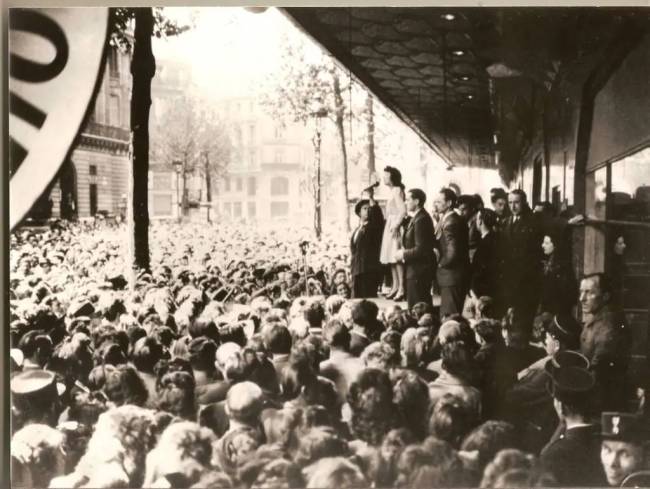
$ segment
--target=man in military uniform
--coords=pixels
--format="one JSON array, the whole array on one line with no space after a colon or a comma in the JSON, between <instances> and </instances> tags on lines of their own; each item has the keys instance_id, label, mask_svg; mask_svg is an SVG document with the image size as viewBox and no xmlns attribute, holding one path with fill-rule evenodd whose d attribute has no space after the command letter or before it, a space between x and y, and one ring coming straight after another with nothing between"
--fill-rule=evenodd
<instances>
[{"instance_id":1,"label":"man in military uniform","mask_svg":"<svg viewBox=\"0 0 650 489\"><path fill-rule=\"evenodd\" d=\"M595 375L599 392L598 399L602 404L601 410L623 409L626 398L624 388L627 369L630 353L630 341L629 332L625 324L623 315L610 306L611 290L610 283L605 274L601 273L587 275L581 280L580 289L580 303L582 311L584 324L580 339L580 351L589 359L591 368Z\"/></svg>"},{"instance_id":2,"label":"man in military uniform","mask_svg":"<svg viewBox=\"0 0 650 489\"><path fill-rule=\"evenodd\" d=\"M31 369L14 375L11 380L12 404L12 414L15 418L11 428L16 430L29 423L40 423L55 427L61 408L59 397L65 390L63 384L57 383L55 373L39 369Z\"/></svg>"},{"instance_id":3,"label":"man in military uniform","mask_svg":"<svg viewBox=\"0 0 650 489\"><path fill-rule=\"evenodd\" d=\"M593 375L585 368L575 367L555 367L550 360L546 369L549 375L548 389L552 396L555 410L564 428L563 433L546 445L540 455L540 461L543 467L554 475L559 486L603 486L605 479L599 457L600 448L596 426L588 422L591 396L595 382Z\"/></svg>"},{"instance_id":4,"label":"man in military uniform","mask_svg":"<svg viewBox=\"0 0 650 489\"><path fill-rule=\"evenodd\" d=\"M646 460L647 451L646 446L650 433L642 418L634 414L618 412L603 412L602 417L601 445L600 458L609 485L613 487L625 486L630 487L628 481L637 478L640 472L644 472L648 467Z\"/></svg>"},{"instance_id":5,"label":"man in military uniform","mask_svg":"<svg viewBox=\"0 0 650 489\"><path fill-rule=\"evenodd\" d=\"M547 389L548 366L561 367L577 367L588 368L589 362L584 356L572 350L576 350L579 343L580 326L575 319L567 315L557 315L544 324L545 332L544 345L547 355L518 373L516 382L506 393L505 400L508 419L523 428L525 445L527 449L536 452L547 442L558 426L558 421L551 397Z\"/></svg>"}]
</instances>

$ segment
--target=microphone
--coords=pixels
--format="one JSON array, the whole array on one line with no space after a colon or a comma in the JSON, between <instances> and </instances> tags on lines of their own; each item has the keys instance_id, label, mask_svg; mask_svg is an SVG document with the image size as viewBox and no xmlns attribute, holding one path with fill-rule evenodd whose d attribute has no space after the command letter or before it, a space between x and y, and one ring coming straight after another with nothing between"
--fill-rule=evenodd
<instances>
[{"instance_id":1,"label":"microphone","mask_svg":"<svg viewBox=\"0 0 650 489\"><path fill-rule=\"evenodd\" d=\"M378 181L363 189L362 193L363 192L366 192L371 190L379 186L380 184L380 182Z\"/></svg>"}]
</instances>

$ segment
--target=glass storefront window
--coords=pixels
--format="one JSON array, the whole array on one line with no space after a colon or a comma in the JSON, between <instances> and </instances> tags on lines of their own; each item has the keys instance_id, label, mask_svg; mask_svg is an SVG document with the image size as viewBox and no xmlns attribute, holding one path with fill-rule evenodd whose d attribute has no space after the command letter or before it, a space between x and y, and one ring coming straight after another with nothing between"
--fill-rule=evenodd
<instances>
[{"instance_id":1,"label":"glass storefront window","mask_svg":"<svg viewBox=\"0 0 650 489\"><path fill-rule=\"evenodd\" d=\"M610 201L608 209L608 219L614 220L640 222L650 224L650 146L642 150L615 162L611 163L611 182ZM615 244L617 240L624 245L625 262L632 266L650 266L650 229L634 226L615 226L610 229L610 242Z\"/></svg>"},{"instance_id":2,"label":"glass storefront window","mask_svg":"<svg viewBox=\"0 0 650 489\"><path fill-rule=\"evenodd\" d=\"M611 192L612 198L609 219L650 222L650 146L623 159L611 163Z\"/></svg>"}]
</instances>

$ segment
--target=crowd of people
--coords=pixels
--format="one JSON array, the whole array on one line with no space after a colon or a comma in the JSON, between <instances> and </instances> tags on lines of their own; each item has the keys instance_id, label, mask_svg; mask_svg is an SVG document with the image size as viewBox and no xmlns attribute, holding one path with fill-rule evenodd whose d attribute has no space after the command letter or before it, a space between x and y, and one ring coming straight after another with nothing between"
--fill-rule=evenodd
<instances>
[{"instance_id":1,"label":"crowd of people","mask_svg":"<svg viewBox=\"0 0 650 489\"><path fill-rule=\"evenodd\" d=\"M125 226L58 222L46 230L17 229L10 241L11 439L12 483L18 487L166 487L255 488L616 486L649 485L646 443L650 438L644 408L644 386L631 385L627 373L630 342L616 298L616 281L601 273L573 281L564 243L568 221L552 216L548 206L532 213L522 191L495 190L490 210L475 196L457 196L447 188L434 197L434 216L425 211L426 195L420 189L406 191L392 169L385 178L397 190L386 219L370 192L355 207L361 222L349 238L311 241L309 230L290 228L266 232L241 226L157 223L150 226L151 269L128 274ZM372 298L382 291L407 303ZM442 302L434 307L433 292Z\"/></svg>"}]
</instances>

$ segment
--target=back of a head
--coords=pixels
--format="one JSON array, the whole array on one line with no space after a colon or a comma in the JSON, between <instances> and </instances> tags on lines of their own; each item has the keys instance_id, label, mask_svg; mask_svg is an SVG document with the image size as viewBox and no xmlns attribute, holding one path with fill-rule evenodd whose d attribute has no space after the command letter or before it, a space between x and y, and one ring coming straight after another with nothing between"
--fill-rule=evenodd
<instances>
[{"instance_id":1,"label":"back of a head","mask_svg":"<svg viewBox=\"0 0 650 489\"><path fill-rule=\"evenodd\" d=\"M501 325L500 321L493 319L481 319L476 323L474 328L476 332L486 343L491 344L499 343L502 339L501 332Z\"/></svg>"},{"instance_id":2,"label":"back of a head","mask_svg":"<svg viewBox=\"0 0 650 489\"><path fill-rule=\"evenodd\" d=\"M429 422L429 434L447 442L457 448L463 439L474 426L475 421L472 407L467 404L464 400L452 394L445 394L442 398L437 401L433 408Z\"/></svg>"},{"instance_id":3,"label":"back of a head","mask_svg":"<svg viewBox=\"0 0 650 489\"><path fill-rule=\"evenodd\" d=\"M342 296L336 295L331 295L326 299L325 306L327 314L331 317L338 313L345 300Z\"/></svg>"},{"instance_id":4,"label":"back of a head","mask_svg":"<svg viewBox=\"0 0 650 489\"><path fill-rule=\"evenodd\" d=\"M358 374L357 378L351 385L348 394L348 400L353 411L358 410L364 410L368 407L377 407L392 402L393 396L393 388L388 373L378 369L372 368L366 368ZM371 402L372 406L368 406L364 394L370 390L374 390L375 394Z\"/></svg>"},{"instance_id":5,"label":"back of a head","mask_svg":"<svg viewBox=\"0 0 650 489\"><path fill-rule=\"evenodd\" d=\"M325 319L325 312L322 301L317 300L312 300L304 310L304 318L309 324L310 328L318 328L322 327L323 320Z\"/></svg>"},{"instance_id":6,"label":"back of a head","mask_svg":"<svg viewBox=\"0 0 650 489\"><path fill-rule=\"evenodd\" d=\"M485 422L477 427L468 434L461 445L461 450L470 452L473 451L478 451L479 457L478 464L481 471L496 455L501 450L508 448L518 448L518 442L515 427L511 424L504 421L497 421L491 420Z\"/></svg>"},{"instance_id":7,"label":"back of a head","mask_svg":"<svg viewBox=\"0 0 650 489\"><path fill-rule=\"evenodd\" d=\"M153 337L143 337L136 341L131 357L134 364L137 369L144 372L152 372L156 364L163 356L163 347L157 339Z\"/></svg>"},{"instance_id":8,"label":"back of a head","mask_svg":"<svg viewBox=\"0 0 650 489\"><path fill-rule=\"evenodd\" d=\"M302 434L299 441L298 450L294 458L295 462L301 466L305 467L318 460L327 457L348 456L348 446L346 441L331 430L326 428L319 427L313 428Z\"/></svg>"},{"instance_id":9,"label":"back of a head","mask_svg":"<svg viewBox=\"0 0 650 489\"><path fill-rule=\"evenodd\" d=\"M474 364L473 353L463 341L454 341L453 342L444 344L441 351L442 367L444 370L453 375L467 380L471 378L474 372Z\"/></svg>"},{"instance_id":10,"label":"back of a head","mask_svg":"<svg viewBox=\"0 0 650 489\"><path fill-rule=\"evenodd\" d=\"M226 399L226 407L229 417L244 423L251 423L257 420L262 408L263 398L263 394L261 388L253 382L245 381L233 385L228 391Z\"/></svg>"},{"instance_id":11,"label":"back of a head","mask_svg":"<svg viewBox=\"0 0 650 489\"><path fill-rule=\"evenodd\" d=\"M326 342L331 348L335 348L347 351L350 345L350 333L348 329L340 320L332 319L324 327L323 335Z\"/></svg>"},{"instance_id":12,"label":"back of a head","mask_svg":"<svg viewBox=\"0 0 650 489\"><path fill-rule=\"evenodd\" d=\"M364 299L354 304L352 310L352 320L358 325L364 327L370 326L372 322L376 319L379 311L377 306L374 302Z\"/></svg>"},{"instance_id":13,"label":"back of a head","mask_svg":"<svg viewBox=\"0 0 650 489\"><path fill-rule=\"evenodd\" d=\"M554 487L558 485L553 475L548 472L535 468L526 469L522 468L514 468L506 471L500 474L495 480L493 487L501 489L519 489L537 487Z\"/></svg>"},{"instance_id":14,"label":"back of a head","mask_svg":"<svg viewBox=\"0 0 650 489\"><path fill-rule=\"evenodd\" d=\"M269 351L273 354L289 354L292 346L292 337L288 328L284 325L280 323L272 323L264 326L262 332L264 338L264 342Z\"/></svg>"},{"instance_id":15,"label":"back of a head","mask_svg":"<svg viewBox=\"0 0 650 489\"><path fill-rule=\"evenodd\" d=\"M148 392L141 378L132 366L126 364L122 364L106 372L105 382L103 388L109 400L119 406L126 404L132 404L138 406L144 406L148 398Z\"/></svg>"},{"instance_id":16,"label":"back of a head","mask_svg":"<svg viewBox=\"0 0 650 489\"><path fill-rule=\"evenodd\" d=\"M350 461L342 457L334 457L330 458L324 458L315 463L307 470L307 483L306 487L312 489L323 489L327 488L338 489L356 488L369 486L368 482L359 468Z\"/></svg>"},{"instance_id":17,"label":"back of a head","mask_svg":"<svg viewBox=\"0 0 650 489\"><path fill-rule=\"evenodd\" d=\"M282 396L284 400L289 400L294 399L302 393L304 388L312 384L316 381L316 374L307 358L292 358L288 364L282 369L280 381Z\"/></svg>"},{"instance_id":18,"label":"back of a head","mask_svg":"<svg viewBox=\"0 0 650 489\"><path fill-rule=\"evenodd\" d=\"M422 359L427 347L424 339L418 332L418 328L411 327L407 329L401 337L400 346L401 355L405 366L412 367L417 367Z\"/></svg>"},{"instance_id":19,"label":"back of a head","mask_svg":"<svg viewBox=\"0 0 650 489\"><path fill-rule=\"evenodd\" d=\"M480 486L482 488L497 488L502 486L497 484L497 480L505 473L511 470L529 470L533 467L535 460L531 455L517 449L505 449L499 451L491 462L485 467L482 480Z\"/></svg>"},{"instance_id":20,"label":"back of a head","mask_svg":"<svg viewBox=\"0 0 650 489\"><path fill-rule=\"evenodd\" d=\"M158 409L189 420L194 420L196 416L195 389L195 382L193 376L187 372L178 371L165 374L160 380L156 402Z\"/></svg>"},{"instance_id":21,"label":"back of a head","mask_svg":"<svg viewBox=\"0 0 650 489\"><path fill-rule=\"evenodd\" d=\"M366 367L373 368L378 368L382 370L386 370L398 364L399 358L399 351L393 347L390 343L383 341L377 341L370 344L365 348L360 357Z\"/></svg>"}]
</instances>

